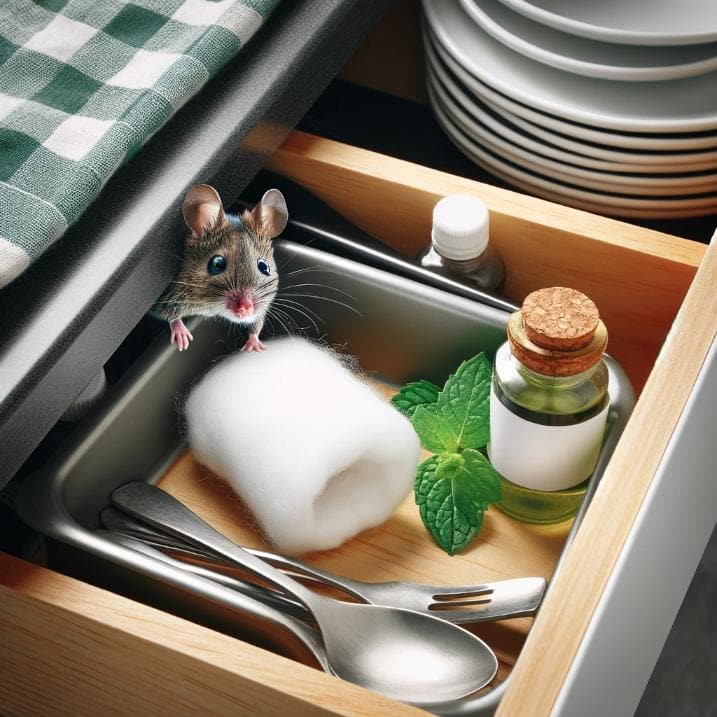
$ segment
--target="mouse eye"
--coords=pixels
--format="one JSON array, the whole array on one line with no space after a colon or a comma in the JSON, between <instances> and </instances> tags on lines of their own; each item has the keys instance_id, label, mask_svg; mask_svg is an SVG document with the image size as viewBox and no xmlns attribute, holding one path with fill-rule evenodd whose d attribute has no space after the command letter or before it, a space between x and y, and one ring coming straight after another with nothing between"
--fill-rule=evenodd
<instances>
[{"instance_id":1,"label":"mouse eye","mask_svg":"<svg viewBox=\"0 0 717 717\"><path fill-rule=\"evenodd\" d=\"M214 255L209 261L207 265L207 270L210 275L216 275L222 273L226 270L227 266L227 262L226 258L220 255Z\"/></svg>"},{"instance_id":2,"label":"mouse eye","mask_svg":"<svg viewBox=\"0 0 717 717\"><path fill-rule=\"evenodd\" d=\"M267 262L263 259L259 259L257 263L258 268L261 273L267 276L271 273L270 267Z\"/></svg>"}]
</instances>

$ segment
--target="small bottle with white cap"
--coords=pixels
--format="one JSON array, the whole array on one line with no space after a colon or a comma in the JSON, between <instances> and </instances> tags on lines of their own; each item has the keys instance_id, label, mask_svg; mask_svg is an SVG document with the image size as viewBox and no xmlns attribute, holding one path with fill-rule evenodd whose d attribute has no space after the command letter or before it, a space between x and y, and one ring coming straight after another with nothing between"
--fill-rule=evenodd
<instances>
[{"instance_id":1,"label":"small bottle with white cap","mask_svg":"<svg viewBox=\"0 0 717 717\"><path fill-rule=\"evenodd\" d=\"M489 243L489 215L487 207L481 200L474 196L457 194L444 197L434 206L433 215L432 242L417 256L421 266L469 283L482 290L489 292L497 292L501 290L504 282L505 274L504 264L500 256Z\"/></svg>"}]
</instances>

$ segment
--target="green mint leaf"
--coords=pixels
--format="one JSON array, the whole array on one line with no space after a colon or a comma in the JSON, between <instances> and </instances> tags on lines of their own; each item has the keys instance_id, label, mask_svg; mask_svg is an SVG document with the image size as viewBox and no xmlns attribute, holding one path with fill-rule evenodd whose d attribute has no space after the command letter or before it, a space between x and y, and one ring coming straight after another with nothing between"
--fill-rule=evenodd
<instances>
[{"instance_id":1,"label":"green mint leaf","mask_svg":"<svg viewBox=\"0 0 717 717\"><path fill-rule=\"evenodd\" d=\"M414 427L424 448L434 453L453 452L457 450L458 444L454 433L441 416L437 415L433 406L420 405L416 408L411 419Z\"/></svg>"},{"instance_id":2,"label":"green mint leaf","mask_svg":"<svg viewBox=\"0 0 717 717\"><path fill-rule=\"evenodd\" d=\"M440 392L440 388L426 379L406 384L399 392L392 397L391 402L400 412L410 418L412 417L417 407L422 405L428 406L436 403Z\"/></svg>"},{"instance_id":3,"label":"green mint leaf","mask_svg":"<svg viewBox=\"0 0 717 717\"><path fill-rule=\"evenodd\" d=\"M415 497L422 520L440 547L452 555L470 542L480 529L487 504L501 499L500 481L497 474L485 457L477 451L468 448L459 454L451 453L433 456L419 465L414 487Z\"/></svg>"},{"instance_id":4,"label":"green mint leaf","mask_svg":"<svg viewBox=\"0 0 717 717\"><path fill-rule=\"evenodd\" d=\"M455 437L457 448L465 448L478 449L486 445L489 439L489 402L491 379L491 365L485 354L481 353L471 359L462 363L455 373L450 376L437 399L437 412Z\"/></svg>"},{"instance_id":5,"label":"green mint leaf","mask_svg":"<svg viewBox=\"0 0 717 717\"><path fill-rule=\"evenodd\" d=\"M486 456L480 451L472 449L465 449L459 454L464 460L463 469L471 476L470 485L474 501L478 502L489 503L499 502L502 498L501 484L499 475Z\"/></svg>"}]
</instances>

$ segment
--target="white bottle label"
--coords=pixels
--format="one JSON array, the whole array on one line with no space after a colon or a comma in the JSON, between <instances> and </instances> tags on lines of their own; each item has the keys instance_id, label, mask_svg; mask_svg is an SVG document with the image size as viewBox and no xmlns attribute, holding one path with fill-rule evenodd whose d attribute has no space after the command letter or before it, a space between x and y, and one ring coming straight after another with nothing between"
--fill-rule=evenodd
<instances>
[{"instance_id":1,"label":"white bottle label","mask_svg":"<svg viewBox=\"0 0 717 717\"><path fill-rule=\"evenodd\" d=\"M488 446L488 454L492 464L503 477L515 484L535 490L554 491L570 488L584 481L592 473L599 454L608 412L608 404L596 415L580 423L564 426L551 426L534 423L513 413L501 403L492 387L490 401L490 442Z\"/></svg>"}]
</instances>

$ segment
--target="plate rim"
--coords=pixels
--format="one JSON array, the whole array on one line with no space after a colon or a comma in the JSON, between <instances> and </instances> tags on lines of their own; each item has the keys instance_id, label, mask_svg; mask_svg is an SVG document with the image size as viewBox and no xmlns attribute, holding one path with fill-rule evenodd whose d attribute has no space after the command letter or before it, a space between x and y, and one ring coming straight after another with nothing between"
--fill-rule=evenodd
<instances>
[{"instance_id":1,"label":"plate rim","mask_svg":"<svg viewBox=\"0 0 717 717\"><path fill-rule=\"evenodd\" d=\"M470 138L485 145L491 151L505 152L515 163L526 162L532 164L523 168L541 173L553 178L552 172L562 171L573 180L575 184L583 187L609 191L610 186L619 185L631 190L630 194L643 194L650 195L648 191L635 191L635 187L655 192L650 196L678 196L686 194L702 194L706 191L683 191L675 193L666 191L673 187L685 190L707 187L717 193L717 172L707 175L703 181L688 182L679 181L685 177L644 177L626 172L620 173L577 167L536 153L537 159L533 158L531 151L519 146L491 130L491 127L461 108L449 91L437 79L432 88L436 93L443 109ZM454 112L454 108L464 116L462 117ZM474 124L478 126L478 131L473 128ZM444 92L448 97L441 97ZM499 141L494 141L493 136Z\"/></svg>"},{"instance_id":2,"label":"plate rim","mask_svg":"<svg viewBox=\"0 0 717 717\"><path fill-rule=\"evenodd\" d=\"M637 119L626 115L618 116L612 108L600 117L600 126L619 131L634 132L645 134L714 132L717 128L717 107L710 116L704 116L699 119L685 117L668 119L657 117L645 117ZM465 15L461 5L453 0L422 0L425 20L446 49L473 75L484 83L509 96L511 89L505 79L491 76L460 47L447 32L441 19L447 8L449 13L454 11ZM534 93L525 97L527 102L544 112L556 114L574 121L594 126L597 115L586 111L578 106L552 102L548 96ZM503 45L467 18L464 26L476 32L505 52L524 62L531 61ZM539 63L532 65L543 73L556 73L561 76L578 79L576 76ZM578 78L583 81L599 82L609 86L614 83L593 78ZM686 80L694 80L710 77L711 73ZM479 48L483 43L478 42L474 46ZM653 83L645 83L654 90ZM633 91L640 85L633 84ZM538 80L531 85L541 84ZM512 64L504 61L503 65Z\"/></svg>"},{"instance_id":3,"label":"plate rim","mask_svg":"<svg viewBox=\"0 0 717 717\"><path fill-rule=\"evenodd\" d=\"M615 28L610 28L568 18L557 13L537 7L528 0L500 0L500 2L515 11L539 23L576 36L618 44L660 46L678 46L698 44L705 44L717 40L717 30L705 33L683 34L671 34L622 30Z\"/></svg>"},{"instance_id":4,"label":"plate rim","mask_svg":"<svg viewBox=\"0 0 717 717\"><path fill-rule=\"evenodd\" d=\"M477 95L486 95L496 104L502 107L507 107L510 112L524 118L534 124L543 123L552 130L578 139L582 139L610 147L640 148L650 151L671 151L682 149L717 149L717 131L709 138L700 137L664 138L650 134L639 137L631 137L618 130L602 129L577 122L569 121L545 111L539 111L527 106L497 90L473 75L452 54L439 37L428 28L429 43L454 73Z\"/></svg>"},{"instance_id":5,"label":"plate rim","mask_svg":"<svg viewBox=\"0 0 717 717\"><path fill-rule=\"evenodd\" d=\"M482 7L486 0L459 0L466 14L487 33L512 50L543 64L578 75L623 82L661 81L691 77L717 70L717 53L700 60L675 64L644 66L625 66L605 64L571 57L531 42L498 22ZM512 8L498 0L487 0L504 6L507 11L516 15L523 20L532 20L521 13L515 13ZM535 22L535 25L554 32L555 28ZM599 42L609 48L611 44L588 38L594 42ZM711 46L716 43L704 43ZM692 47L692 45L675 47Z\"/></svg>"},{"instance_id":6,"label":"plate rim","mask_svg":"<svg viewBox=\"0 0 717 717\"><path fill-rule=\"evenodd\" d=\"M500 160L491 158L485 159L485 153L479 148L469 145L468 150L460 147L461 142L447 129L448 138L471 159L483 167L487 166L490 172L516 187L527 186L530 191L542 192L543 198L548 194L561 197L558 201L567 202L580 202L584 205L590 204L601 209L614 211L616 216L632 216L626 212L637 211L642 218L681 218L688 216L683 212L700 211L707 215L717 212L717 193L711 202L705 201L662 199L653 202L643 199L631 199L616 203L609 201L611 197L594 192L563 186L551 179L539 176L534 179L527 174L525 179L519 176L515 177L514 172L525 174L523 170L504 169ZM447 118L439 118L439 123L443 126ZM474 153L479 156L477 160L470 154ZM664 207L664 203L670 203L670 207ZM498 171L494 170L497 164ZM447 124L451 125L450 119Z\"/></svg>"},{"instance_id":7,"label":"plate rim","mask_svg":"<svg viewBox=\"0 0 717 717\"><path fill-rule=\"evenodd\" d=\"M545 141L554 144L565 141L567 145L577 145L587 156L600 158L613 154L618 155L622 154L631 157L636 156L629 152L622 152L618 149L604 149L595 143L582 143L578 140L561 134L547 128L536 125L527 120L516 115L485 100L481 100L497 114L525 132L536 136L545 135ZM671 161L678 162L685 166L709 168L717 166L717 150L711 151L688 153L682 155L678 152L666 153L664 157L660 155L652 155L656 159L661 158ZM634 162L646 166L659 165L659 162ZM701 159L697 162L685 162L685 157L689 158L693 156ZM651 155L635 155L641 157ZM586 154L591 151L593 154ZM618 159L618 163L622 161Z\"/></svg>"}]
</instances>

